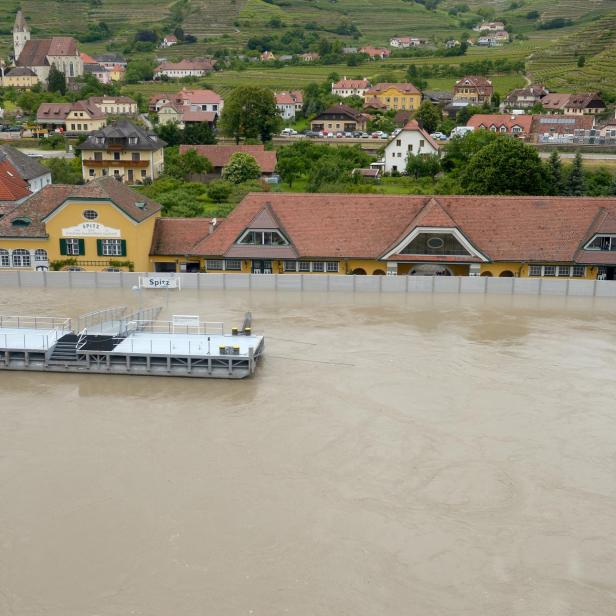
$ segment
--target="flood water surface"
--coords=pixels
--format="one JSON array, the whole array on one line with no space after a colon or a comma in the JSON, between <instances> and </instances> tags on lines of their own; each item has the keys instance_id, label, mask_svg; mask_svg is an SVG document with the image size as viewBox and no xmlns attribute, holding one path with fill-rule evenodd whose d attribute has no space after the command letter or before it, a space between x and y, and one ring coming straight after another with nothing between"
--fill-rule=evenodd
<instances>
[{"instance_id":1,"label":"flood water surface","mask_svg":"<svg viewBox=\"0 0 616 616\"><path fill-rule=\"evenodd\" d=\"M18 616L368 615L613 616L616 606L616 303L555 298L394 295L388 296L186 291L140 297L130 291L36 290L1 289L0 313L72 316L103 306L163 302L170 314L201 314L208 320L239 324L245 310L252 310L255 330L266 335L266 356L254 378L241 381L145 377L0 372L0 614Z\"/></svg>"}]
</instances>

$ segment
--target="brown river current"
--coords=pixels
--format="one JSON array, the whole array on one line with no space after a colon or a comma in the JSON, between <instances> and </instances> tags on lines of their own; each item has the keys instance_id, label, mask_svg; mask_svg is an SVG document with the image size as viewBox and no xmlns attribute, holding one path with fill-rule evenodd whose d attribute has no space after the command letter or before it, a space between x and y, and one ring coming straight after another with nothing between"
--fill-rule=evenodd
<instances>
[{"instance_id":1,"label":"brown river current","mask_svg":"<svg viewBox=\"0 0 616 616\"><path fill-rule=\"evenodd\" d=\"M616 600L616 301L500 296L346 295L237 292L151 292L144 294L145 303L169 302L164 314L197 314L235 326L245 310L252 310L255 330L266 334L266 357L255 378L242 381L145 377L0 372L0 616L383 616L615 616ZM101 307L140 302L134 291L37 290L0 289L0 314L73 315Z\"/></svg>"}]
</instances>

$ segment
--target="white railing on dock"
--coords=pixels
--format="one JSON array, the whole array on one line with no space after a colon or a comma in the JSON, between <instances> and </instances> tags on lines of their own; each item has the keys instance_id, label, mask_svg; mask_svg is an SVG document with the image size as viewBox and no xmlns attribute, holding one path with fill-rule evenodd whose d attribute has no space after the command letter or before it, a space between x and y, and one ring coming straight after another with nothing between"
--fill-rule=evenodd
<instances>
[{"instance_id":1,"label":"white railing on dock","mask_svg":"<svg viewBox=\"0 0 616 616\"><path fill-rule=\"evenodd\" d=\"M128 306L118 306L98 310L83 314L78 317L78 321L77 330L80 331L110 321L120 321L125 314Z\"/></svg>"},{"instance_id":2,"label":"white railing on dock","mask_svg":"<svg viewBox=\"0 0 616 616\"><path fill-rule=\"evenodd\" d=\"M128 321L127 328L127 332L136 331L156 334L185 335L224 335L224 322L201 322L198 324L180 324L169 321L145 320Z\"/></svg>"},{"instance_id":3,"label":"white railing on dock","mask_svg":"<svg viewBox=\"0 0 616 616\"><path fill-rule=\"evenodd\" d=\"M4 351L12 350L36 352L39 351L46 351L50 349L50 336L45 334L34 334L0 333L0 348ZM52 348L56 344L58 337L54 331L51 336L51 344Z\"/></svg>"},{"instance_id":4,"label":"white railing on dock","mask_svg":"<svg viewBox=\"0 0 616 616\"><path fill-rule=\"evenodd\" d=\"M34 329L59 330L64 332L68 332L72 331L71 322L71 318L59 317L51 317L12 315L0 315L0 329Z\"/></svg>"}]
</instances>

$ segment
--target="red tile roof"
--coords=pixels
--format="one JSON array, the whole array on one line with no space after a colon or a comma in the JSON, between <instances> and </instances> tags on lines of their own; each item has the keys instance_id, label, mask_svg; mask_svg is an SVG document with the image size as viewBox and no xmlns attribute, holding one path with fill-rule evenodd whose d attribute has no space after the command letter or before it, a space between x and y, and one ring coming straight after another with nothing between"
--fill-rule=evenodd
<instances>
[{"instance_id":1,"label":"red tile roof","mask_svg":"<svg viewBox=\"0 0 616 616\"><path fill-rule=\"evenodd\" d=\"M182 121L187 122L203 122L214 123L217 118L216 112L196 111L192 111L188 108L188 110L184 111L182 115Z\"/></svg>"},{"instance_id":2,"label":"red tile roof","mask_svg":"<svg viewBox=\"0 0 616 616\"><path fill-rule=\"evenodd\" d=\"M190 253L194 245L208 236L211 223L213 219L209 218L157 218L150 251L150 255L167 256L182 256Z\"/></svg>"},{"instance_id":3,"label":"red tile roof","mask_svg":"<svg viewBox=\"0 0 616 616\"><path fill-rule=\"evenodd\" d=\"M544 108L550 110L559 110L564 108L568 102L572 94L560 93L549 93L541 99L541 103Z\"/></svg>"},{"instance_id":4,"label":"red tile roof","mask_svg":"<svg viewBox=\"0 0 616 616\"><path fill-rule=\"evenodd\" d=\"M593 235L597 217L604 211L610 216L609 228L616 227L616 198L589 198L494 196L403 196L339 194L250 193L213 233L194 246L195 255L220 256L227 254L239 236L263 209L270 207L300 258L380 258L393 249L416 227L456 227L478 251L492 261L569 262L580 258L578 251Z\"/></svg>"},{"instance_id":5,"label":"red tile roof","mask_svg":"<svg viewBox=\"0 0 616 616\"><path fill-rule=\"evenodd\" d=\"M555 133L558 134L571 134L576 130L589 130L594 127L595 119L592 115L572 115L550 114L532 115L532 121L531 132L535 134Z\"/></svg>"},{"instance_id":6,"label":"red tile roof","mask_svg":"<svg viewBox=\"0 0 616 616\"><path fill-rule=\"evenodd\" d=\"M413 119L409 120L402 130L403 131L415 131L419 132L428 143L437 151L441 148L436 141L431 137L429 133L419 126L417 120ZM395 135L390 142L397 138Z\"/></svg>"},{"instance_id":7,"label":"red tile roof","mask_svg":"<svg viewBox=\"0 0 616 616\"><path fill-rule=\"evenodd\" d=\"M470 87L468 86L483 89L488 88L492 88L492 82L486 78L482 76L465 76L456 82L455 87L463 86Z\"/></svg>"},{"instance_id":8,"label":"red tile roof","mask_svg":"<svg viewBox=\"0 0 616 616\"><path fill-rule=\"evenodd\" d=\"M533 116L524 114L517 115L505 114L475 114L467 121L467 126L477 129L481 128L489 130L494 126L499 133L502 127L506 128L507 133L511 133L514 127L520 127L523 134L530 134Z\"/></svg>"},{"instance_id":9,"label":"red tile roof","mask_svg":"<svg viewBox=\"0 0 616 616\"><path fill-rule=\"evenodd\" d=\"M344 78L333 84L333 89L342 89L346 90L351 89L367 89L370 85L369 80L365 79L356 80Z\"/></svg>"},{"instance_id":10,"label":"red tile roof","mask_svg":"<svg viewBox=\"0 0 616 616\"><path fill-rule=\"evenodd\" d=\"M222 97L214 91L209 89L201 89L191 90L183 89L175 95L167 95L179 101L187 101L191 104L219 104L223 103Z\"/></svg>"},{"instance_id":11,"label":"red tile roof","mask_svg":"<svg viewBox=\"0 0 616 616\"><path fill-rule=\"evenodd\" d=\"M263 173L273 173L275 169L277 161L275 151L265 151L264 145L181 145L179 149L180 154L186 153L189 150L195 150L198 154L207 158L212 164L213 168L221 168L227 165L231 156L238 152L248 153L255 158Z\"/></svg>"},{"instance_id":12,"label":"red tile roof","mask_svg":"<svg viewBox=\"0 0 616 616\"><path fill-rule=\"evenodd\" d=\"M48 185L5 214L0 220L0 237L46 237L44 219L68 199L87 199L110 200L121 210L135 221L140 222L159 212L161 207L158 203L110 177L95 180L83 185ZM28 226L20 227L11 224L14 217L26 217L32 221ZM137 205L142 203L144 207Z\"/></svg>"},{"instance_id":13,"label":"red tile roof","mask_svg":"<svg viewBox=\"0 0 616 616\"><path fill-rule=\"evenodd\" d=\"M79 56L76 39L69 37L54 37L49 39L32 39L27 41L16 63L19 66L49 66L47 56Z\"/></svg>"},{"instance_id":14,"label":"red tile roof","mask_svg":"<svg viewBox=\"0 0 616 616\"><path fill-rule=\"evenodd\" d=\"M0 202L15 202L25 198L30 194L27 182L23 180L18 171L8 159L0 160Z\"/></svg>"}]
</instances>

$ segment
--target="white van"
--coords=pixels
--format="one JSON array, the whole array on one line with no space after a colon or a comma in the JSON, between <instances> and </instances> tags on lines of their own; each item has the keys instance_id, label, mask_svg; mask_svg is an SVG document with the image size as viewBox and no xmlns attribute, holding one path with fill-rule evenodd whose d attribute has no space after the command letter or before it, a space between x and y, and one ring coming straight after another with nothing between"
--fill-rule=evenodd
<instances>
[{"instance_id":1,"label":"white van","mask_svg":"<svg viewBox=\"0 0 616 616\"><path fill-rule=\"evenodd\" d=\"M450 136L450 138L460 137L464 137L467 134L474 131L474 127L464 126L458 126L460 127L456 127L451 131Z\"/></svg>"}]
</instances>

